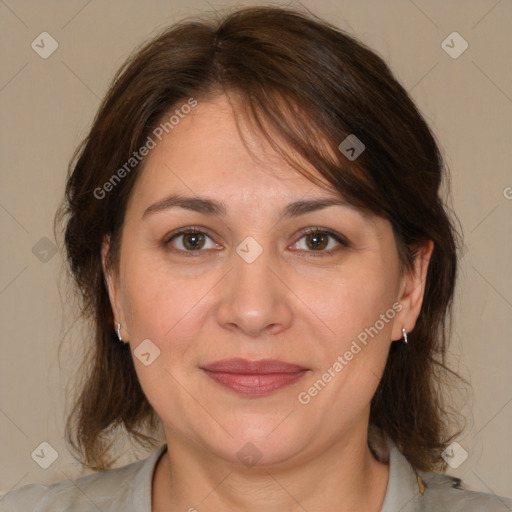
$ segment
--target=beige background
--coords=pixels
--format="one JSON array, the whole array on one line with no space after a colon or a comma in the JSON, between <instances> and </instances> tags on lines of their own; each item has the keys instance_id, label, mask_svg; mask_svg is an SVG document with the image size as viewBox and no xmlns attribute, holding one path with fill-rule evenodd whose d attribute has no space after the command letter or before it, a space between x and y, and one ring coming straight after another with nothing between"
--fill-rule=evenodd
<instances>
[{"instance_id":1,"label":"beige background","mask_svg":"<svg viewBox=\"0 0 512 512\"><path fill-rule=\"evenodd\" d=\"M40 238L52 238L52 217L62 196L67 163L74 148L85 134L113 74L134 47L162 27L191 14L232 5L236 2L199 1L42 1L0 0L0 32L2 59L0 70L1 151L0 220L1 236L0 267L1 356L0 361L0 493L27 482L47 482L80 474L63 442L64 390L75 369L73 336L80 328L74 321L61 276L62 256L49 253ZM437 135L453 177L453 204L463 226L467 246L456 304L457 313L453 343L454 366L472 381L474 392L465 412L472 412L467 429L458 441L470 455L455 472L472 488L512 496L512 384L510 336L512 321L512 230L512 144L512 84L511 53L512 4L511 0L407 1L316 0L302 2L307 8L360 38L381 54L414 98ZM46 471L36 464L30 454L45 440L59 453L56 462ZM42 59L30 46L42 31L49 32L60 46L48 59ZM461 56L453 60L440 45L455 30L470 44ZM144 455L128 447L122 463ZM65 341L59 362L57 350L62 337Z\"/></svg>"}]
</instances>

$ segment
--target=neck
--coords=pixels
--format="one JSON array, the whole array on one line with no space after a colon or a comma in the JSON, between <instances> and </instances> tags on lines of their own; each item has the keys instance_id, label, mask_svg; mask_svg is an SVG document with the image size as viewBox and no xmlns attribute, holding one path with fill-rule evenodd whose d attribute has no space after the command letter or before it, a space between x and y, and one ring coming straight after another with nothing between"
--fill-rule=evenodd
<instances>
[{"instance_id":1,"label":"neck","mask_svg":"<svg viewBox=\"0 0 512 512\"><path fill-rule=\"evenodd\" d=\"M389 466L376 460L367 446L366 435L344 436L313 458L278 465L256 466L249 467L222 459L180 438L174 433L166 432L167 450L162 456L155 471L153 486L153 512L180 510L193 512L207 509L212 512L229 510L249 512L293 512L298 511L321 512L380 512L387 486Z\"/></svg>"}]
</instances>

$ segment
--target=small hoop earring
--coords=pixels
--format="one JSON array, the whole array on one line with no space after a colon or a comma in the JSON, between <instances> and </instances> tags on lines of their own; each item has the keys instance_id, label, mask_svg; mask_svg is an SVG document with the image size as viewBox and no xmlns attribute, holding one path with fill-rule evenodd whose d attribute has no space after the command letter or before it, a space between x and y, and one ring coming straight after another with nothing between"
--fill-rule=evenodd
<instances>
[{"instance_id":1,"label":"small hoop earring","mask_svg":"<svg viewBox=\"0 0 512 512\"><path fill-rule=\"evenodd\" d=\"M120 342L123 342L122 337L120 332L121 324L119 323L117 323L117 335Z\"/></svg>"},{"instance_id":2,"label":"small hoop earring","mask_svg":"<svg viewBox=\"0 0 512 512\"><path fill-rule=\"evenodd\" d=\"M409 343L408 342L408 338L407 333L405 328L402 328L403 342L405 344Z\"/></svg>"}]
</instances>

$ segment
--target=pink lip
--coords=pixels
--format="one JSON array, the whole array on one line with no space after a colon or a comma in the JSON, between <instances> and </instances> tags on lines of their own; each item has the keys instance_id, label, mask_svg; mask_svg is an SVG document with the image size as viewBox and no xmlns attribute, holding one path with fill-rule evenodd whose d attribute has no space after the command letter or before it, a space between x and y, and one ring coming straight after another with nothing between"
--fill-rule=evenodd
<instances>
[{"instance_id":1,"label":"pink lip","mask_svg":"<svg viewBox=\"0 0 512 512\"><path fill-rule=\"evenodd\" d=\"M201 367L207 375L218 383L239 393L249 395L264 395L272 392L292 384L302 377L307 373L308 368L282 361L269 359L254 361L238 358L219 361Z\"/></svg>"}]
</instances>

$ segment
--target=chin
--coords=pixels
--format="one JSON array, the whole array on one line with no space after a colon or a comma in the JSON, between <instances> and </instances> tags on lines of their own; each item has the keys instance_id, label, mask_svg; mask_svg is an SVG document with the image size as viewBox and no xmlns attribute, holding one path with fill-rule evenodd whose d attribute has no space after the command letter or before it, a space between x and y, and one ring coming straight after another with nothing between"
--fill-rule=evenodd
<instances>
[{"instance_id":1,"label":"chin","mask_svg":"<svg viewBox=\"0 0 512 512\"><path fill-rule=\"evenodd\" d=\"M285 415L276 422L275 416L266 420L260 419L256 421L248 418L246 423L238 421L238 426L231 425L226 427L233 437L231 437L223 431L221 438L211 439L203 438L201 445L210 446L211 451L220 457L234 464L242 464L248 467L285 464L307 448L311 440L306 439L304 425L285 425L282 421Z\"/></svg>"}]
</instances>

